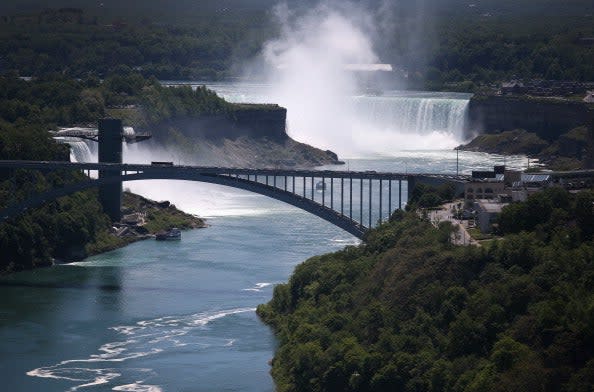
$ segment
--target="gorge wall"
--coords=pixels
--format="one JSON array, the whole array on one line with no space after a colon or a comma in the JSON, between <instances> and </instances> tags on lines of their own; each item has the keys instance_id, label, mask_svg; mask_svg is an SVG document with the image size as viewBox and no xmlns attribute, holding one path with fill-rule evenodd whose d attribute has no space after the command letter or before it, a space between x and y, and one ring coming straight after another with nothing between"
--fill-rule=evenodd
<instances>
[{"instance_id":1,"label":"gorge wall","mask_svg":"<svg viewBox=\"0 0 594 392\"><path fill-rule=\"evenodd\" d=\"M175 159L187 164L229 166L247 166L270 167L291 166L308 167L341 163L335 153L322 150L294 140L286 134L286 124L287 110L275 104L234 104L227 113L216 115L209 115L174 117L149 126L145 129L154 135L151 142L154 147L172 148L179 152Z\"/></svg>"},{"instance_id":2,"label":"gorge wall","mask_svg":"<svg viewBox=\"0 0 594 392\"><path fill-rule=\"evenodd\" d=\"M209 140L226 139L235 139L239 137L245 137L257 139L266 138L272 140L281 141L287 139L286 128L286 109L274 104L234 104L229 112L224 114L177 117L171 118L150 126L153 136L160 143L169 136L164 130L175 128L188 137L204 138Z\"/></svg>"},{"instance_id":3,"label":"gorge wall","mask_svg":"<svg viewBox=\"0 0 594 392\"><path fill-rule=\"evenodd\" d=\"M523 129L535 133L544 140L553 141L563 134L576 127L583 126L593 127L594 117L594 105L590 105L577 101L571 101L553 98L540 98L521 96L491 96L477 95L472 97L469 103L468 119L466 133L470 135L480 133L495 133L517 129Z\"/></svg>"}]
</instances>

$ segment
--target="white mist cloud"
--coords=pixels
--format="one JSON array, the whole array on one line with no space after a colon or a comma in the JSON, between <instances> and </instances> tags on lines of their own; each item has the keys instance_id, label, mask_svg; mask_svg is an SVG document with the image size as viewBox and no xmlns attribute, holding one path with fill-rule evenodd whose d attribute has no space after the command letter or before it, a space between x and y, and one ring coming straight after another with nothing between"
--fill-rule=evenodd
<instances>
[{"instance_id":1,"label":"white mist cloud","mask_svg":"<svg viewBox=\"0 0 594 392\"><path fill-rule=\"evenodd\" d=\"M300 141L309 143L321 148L330 149L343 153L350 150L354 144L348 119L344 114L349 104L348 97L357 89L358 84L354 73L346 70L348 64L359 64L376 63L379 59L374 51L370 33L373 29L373 18L366 10L350 2L324 2L304 12L294 11L285 4L278 5L273 12L280 27L280 36L266 43L263 49L262 56L268 67L266 71L266 82L272 86L268 94L270 100L288 108L288 131L291 136Z\"/></svg>"},{"instance_id":2,"label":"white mist cloud","mask_svg":"<svg viewBox=\"0 0 594 392\"><path fill-rule=\"evenodd\" d=\"M342 158L366 157L391 154L404 149L429 149L450 148L460 144L448 111L442 103L421 98L393 97L388 96L355 98L377 74L370 72L354 72L347 70L351 64L370 64L383 62L375 50L376 46L386 50L391 40L398 39L402 42L413 42L417 38L395 35L407 27L399 27L397 21L408 20L407 26L416 19L401 17L417 5L386 0L366 2L322 0L317 6L298 9L292 8L283 3L274 8L273 16L279 27L279 35L264 45L260 58L252 63L252 78L256 68L257 80L263 80L268 87L264 101L280 104L288 109L287 127L289 135L299 141L337 152ZM383 75L390 78L393 86L399 76L395 73ZM416 36L415 28L410 27L412 34ZM392 87L380 86L386 91Z\"/></svg>"}]
</instances>

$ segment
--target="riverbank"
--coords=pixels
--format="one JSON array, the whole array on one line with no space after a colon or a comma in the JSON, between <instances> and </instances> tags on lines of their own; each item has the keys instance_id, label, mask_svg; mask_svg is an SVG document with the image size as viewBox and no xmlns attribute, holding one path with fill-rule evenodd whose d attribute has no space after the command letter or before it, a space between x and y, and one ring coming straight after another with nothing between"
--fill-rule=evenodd
<instances>
[{"instance_id":1,"label":"riverbank","mask_svg":"<svg viewBox=\"0 0 594 392\"><path fill-rule=\"evenodd\" d=\"M96 200L84 193L78 198L88 200L86 205L87 211L86 216L79 219L90 219L82 225L84 232L80 234L74 233L75 227L69 227L66 223L61 227L52 225L45 230L50 235L36 239L41 249L38 253L30 252L32 260L27 263L17 263L20 249L2 248L7 251L14 251L15 255L5 253L4 266L0 271L0 275L6 275L23 270L44 267L49 267L54 265L82 261L89 257L124 247L135 242L154 238L157 232L175 227L186 230L208 227L203 218L181 211L168 201L156 201L128 192L124 192L122 208L124 215L122 221L110 224L108 219L98 208ZM31 217L26 216L19 222L25 227L33 225ZM22 230L17 226L4 226L4 230ZM65 200L63 204L70 204L71 200ZM46 212L40 211L40 217ZM56 218L61 222L65 222L59 218ZM32 237L30 241L36 240Z\"/></svg>"},{"instance_id":2,"label":"riverbank","mask_svg":"<svg viewBox=\"0 0 594 392\"><path fill-rule=\"evenodd\" d=\"M582 101L581 97L546 97L523 95L477 94L470 98L466 134L475 136L471 142L458 148L463 150L510 155L522 154L537 159L549 168L556 170L569 170L590 168L593 164L594 148L594 104Z\"/></svg>"},{"instance_id":3,"label":"riverbank","mask_svg":"<svg viewBox=\"0 0 594 392\"><path fill-rule=\"evenodd\" d=\"M178 209L168 201L154 201L139 195L128 192L123 192L122 208L123 216L121 222L116 222L108 231L99 234L96 241L85 246L83 252L74 248L69 257L62 258L61 262L81 261L88 257L123 247L137 241L153 239L158 232L175 227L184 230L203 228L208 227L203 219L191 214L186 213Z\"/></svg>"},{"instance_id":4,"label":"riverbank","mask_svg":"<svg viewBox=\"0 0 594 392\"><path fill-rule=\"evenodd\" d=\"M482 134L477 136L468 143L457 148L461 150L506 155L524 155L537 160L545 167L552 170L573 170L589 168L592 164L591 160L594 153L593 148L592 136L586 127L577 127L561 135L555 141L548 141L541 138L535 133L520 129L489 134Z\"/></svg>"},{"instance_id":5,"label":"riverbank","mask_svg":"<svg viewBox=\"0 0 594 392\"><path fill-rule=\"evenodd\" d=\"M458 391L559 390L579 391L592 389L593 349L586 307L594 291L585 276L593 274L591 256L594 251L591 203L594 197L592 191L574 195L561 189L552 189L537 194L504 213L500 224L505 237L486 246L455 246L450 241L454 227L447 221L434 226L414 213L394 213L390 221L369 232L363 245L311 258L296 268L288 283L275 286L272 301L258 307L258 315L275 330L279 345L272 363L272 374L279 391L321 391L444 390Z\"/></svg>"}]
</instances>

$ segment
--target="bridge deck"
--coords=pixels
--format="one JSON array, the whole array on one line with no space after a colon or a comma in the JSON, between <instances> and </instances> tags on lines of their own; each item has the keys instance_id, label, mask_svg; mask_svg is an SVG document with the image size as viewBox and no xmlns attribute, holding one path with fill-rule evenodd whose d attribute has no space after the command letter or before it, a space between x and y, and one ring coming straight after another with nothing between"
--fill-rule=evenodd
<instances>
[{"instance_id":1,"label":"bridge deck","mask_svg":"<svg viewBox=\"0 0 594 392\"><path fill-rule=\"evenodd\" d=\"M0 167L30 169L70 169L86 171L91 170L97 170L121 172L167 170L199 172L205 174L249 175L288 176L326 178L352 178L381 180L406 180L410 177L432 177L464 182L469 180L471 176L463 175L436 173L411 173L391 172L324 170L308 169L266 168L247 168L177 165L167 166L148 164L87 163L44 161L27 161L5 160L0 162Z\"/></svg>"},{"instance_id":2,"label":"bridge deck","mask_svg":"<svg viewBox=\"0 0 594 392\"><path fill-rule=\"evenodd\" d=\"M428 177L434 180L457 183L466 181L469 177L446 174L414 173L393 173L389 172L262 168L237 168L194 166L177 166L169 164L131 164L28 161L0 161L0 168L44 170L78 170L86 172L99 171L99 179L90 178L80 183L71 185L39 195L32 195L29 200L14 203L0 212L0 221L8 219L30 208L36 207L48 201L64 195L99 185L127 181L154 179L172 179L205 182L238 188L261 194L288 203L320 217L360 238L364 235L367 229L376 225L389 218L394 209L402 208L405 203L409 182ZM105 173L117 173L118 175L105 175Z\"/></svg>"}]
</instances>

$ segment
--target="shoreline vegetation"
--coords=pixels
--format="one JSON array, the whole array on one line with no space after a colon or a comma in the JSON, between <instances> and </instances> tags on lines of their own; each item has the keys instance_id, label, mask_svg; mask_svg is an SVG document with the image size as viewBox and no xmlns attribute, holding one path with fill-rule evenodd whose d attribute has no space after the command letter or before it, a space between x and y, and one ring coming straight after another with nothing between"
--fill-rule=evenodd
<instances>
[{"instance_id":1,"label":"shoreline vegetation","mask_svg":"<svg viewBox=\"0 0 594 392\"><path fill-rule=\"evenodd\" d=\"M594 271L594 190L571 194L565 190L552 188L531 196L527 201L505 207L499 223L504 237L483 247L453 245L450 241L453 228L450 222L442 222L436 227L413 211L394 213L390 221L369 232L361 246L350 246L338 252L313 257L296 267L288 282L275 286L271 301L257 307L257 315L272 328L279 341L270 369L278 391L460 391L589 391L594 385L593 287Z\"/></svg>"},{"instance_id":2,"label":"shoreline vegetation","mask_svg":"<svg viewBox=\"0 0 594 392\"><path fill-rule=\"evenodd\" d=\"M508 155L524 154L531 158L536 158L548 169L561 171L594 168L594 103L584 101L585 92L570 97L558 96L534 96L527 93L510 93L492 92L474 95L470 100L468 118L467 132L475 135L471 141L456 148L463 150Z\"/></svg>"},{"instance_id":3,"label":"shoreline vegetation","mask_svg":"<svg viewBox=\"0 0 594 392\"><path fill-rule=\"evenodd\" d=\"M69 161L69 145L57 143L48 131L66 125L84 125L95 124L98 118L125 112L132 113L137 124L125 117L124 125L137 125L149 127L168 121L191 120L216 119L214 133L209 136L211 141L225 140L227 128L234 125L220 120L221 116L237 122L255 122L249 115L258 116L259 111L270 113L271 105L242 106L230 104L203 86L193 90L189 87L164 87L154 78L147 80L135 72L122 75L113 75L102 81L93 77L78 81L56 73L25 82L15 76L0 76L0 159L52 161ZM126 239L109 234L115 224L104 214L98 201L96 190L89 190L51 201L42 207L26 213L11 221L0 224L0 274L51 265L52 260L74 260L117 247L141 237L143 232ZM85 179L81 173L74 171L48 172L18 169L0 171L0 208L28 198L28 196ZM337 155L277 135L293 155L288 156L280 154L275 159L286 159L303 166L338 163ZM147 220L149 233L174 225L181 228L202 225L191 216L187 216L172 207L153 209ZM153 128L153 147L166 146L182 149L192 135L170 128ZM246 139L253 139L250 147L266 150L265 146L275 145L276 141L263 137L261 141L247 131ZM281 118L284 127L284 109L274 106L273 112L279 112L282 116L272 116L270 132L284 132L284 128L275 126ZM153 202L128 196L128 202L146 207ZM191 132L191 126L184 131Z\"/></svg>"},{"instance_id":4,"label":"shoreline vegetation","mask_svg":"<svg viewBox=\"0 0 594 392\"><path fill-rule=\"evenodd\" d=\"M522 129L517 129L501 132L480 134L467 143L456 148L462 151L470 151L506 155L524 155L538 160L541 169L547 169L561 171L584 169L591 165L591 161L593 154L593 137L587 126L581 126L560 135L553 141L548 141L541 138L535 133Z\"/></svg>"},{"instance_id":5,"label":"shoreline vegetation","mask_svg":"<svg viewBox=\"0 0 594 392\"><path fill-rule=\"evenodd\" d=\"M127 191L123 194L122 208L124 215L122 221L115 224L105 232L99 234L95 242L89 244L85 247L86 255L71 254L70 258L63 262L81 261L91 256L103 253L126 246L134 242L150 239L154 239L157 233L168 230L175 227L184 230L197 229L209 227L203 219L178 209L168 201L155 201Z\"/></svg>"}]
</instances>

